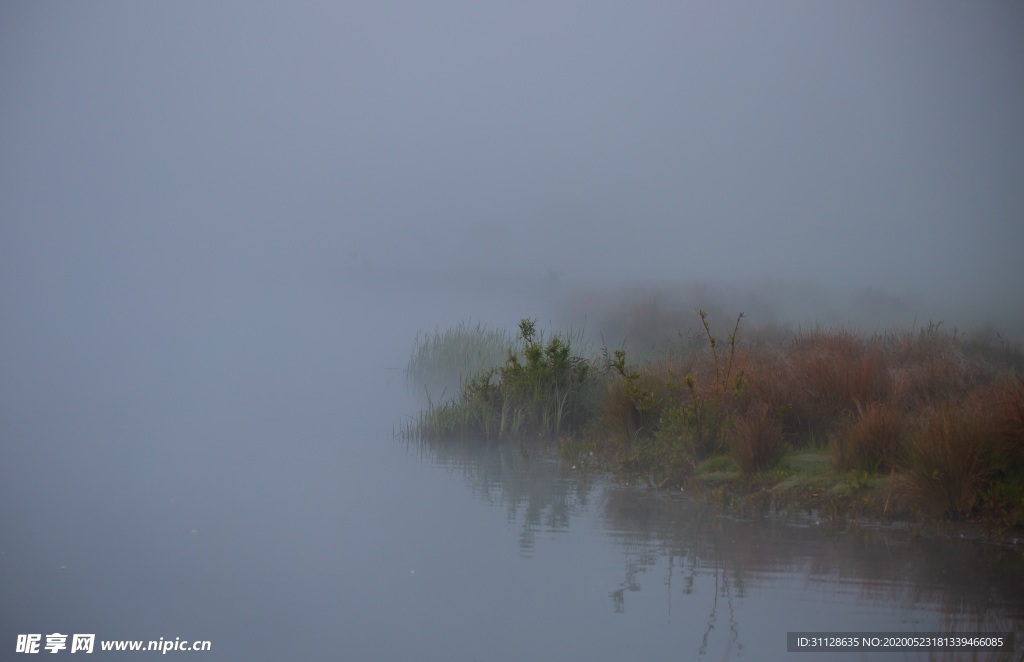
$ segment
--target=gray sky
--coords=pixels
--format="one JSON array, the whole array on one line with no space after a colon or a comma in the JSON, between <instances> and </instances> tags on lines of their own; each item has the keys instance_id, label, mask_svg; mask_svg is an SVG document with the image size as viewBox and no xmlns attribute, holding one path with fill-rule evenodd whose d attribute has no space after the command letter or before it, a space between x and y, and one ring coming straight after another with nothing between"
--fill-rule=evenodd
<instances>
[{"instance_id":1,"label":"gray sky","mask_svg":"<svg viewBox=\"0 0 1024 662\"><path fill-rule=\"evenodd\" d=\"M14 316L41 324L84 306L164 305L199 296L213 307L289 286L326 291L351 274L421 274L435 270L469 280L560 272L578 284L631 279L764 279L870 287L1019 309L1024 272L1024 7L1016 2L640 2L373 2L2 3L0 16L0 302Z\"/></svg>"}]
</instances>

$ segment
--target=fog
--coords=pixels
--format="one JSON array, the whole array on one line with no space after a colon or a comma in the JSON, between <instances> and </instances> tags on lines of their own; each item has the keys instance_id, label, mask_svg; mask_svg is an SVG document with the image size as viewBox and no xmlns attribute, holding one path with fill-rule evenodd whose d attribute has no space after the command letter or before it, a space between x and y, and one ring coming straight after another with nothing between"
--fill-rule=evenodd
<instances>
[{"instance_id":1,"label":"fog","mask_svg":"<svg viewBox=\"0 0 1024 662\"><path fill-rule=\"evenodd\" d=\"M619 301L656 300L669 308L720 297L731 314L745 308L754 322L854 324L990 324L1011 337L1024 335L1024 84L1024 7L1016 3L906 2L902 3L446 2L3 3L0 7L0 515L0 554L36 554L60 544L55 527L108 502L131 503L151 484L178 491L185 454L204 453L217 468L242 453L255 481L273 466L299 484L304 470L252 451L282 443L329 445L340 430L376 435L395 410L367 395L403 366L416 332L472 319L513 327L521 316L600 326ZM194 488L222 480L213 469L184 481ZM134 473L127 483L109 480L117 468Z\"/></svg>"},{"instance_id":2,"label":"fog","mask_svg":"<svg viewBox=\"0 0 1024 662\"><path fill-rule=\"evenodd\" d=\"M555 273L580 283L646 279L768 279L887 290L1012 308L1020 295L1024 156L1023 12L1013 4L905 3L897 7L803 3L725 9L707 4L536 3L502 7L450 2L417 9L401 3L181 4L159 8L103 3L80 7L17 3L3 8L1 56L4 304L70 295L68 283L112 297L153 300L202 289L227 297L279 287L330 290L344 273L444 273L462 278L521 279Z\"/></svg>"}]
</instances>

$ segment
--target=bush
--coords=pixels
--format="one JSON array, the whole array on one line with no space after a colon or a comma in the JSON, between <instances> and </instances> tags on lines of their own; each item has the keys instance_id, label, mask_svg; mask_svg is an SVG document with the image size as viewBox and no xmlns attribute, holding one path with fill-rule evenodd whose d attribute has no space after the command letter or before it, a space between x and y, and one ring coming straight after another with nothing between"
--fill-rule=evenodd
<instances>
[{"instance_id":1,"label":"bush","mask_svg":"<svg viewBox=\"0 0 1024 662\"><path fill-rule=\"evenodd\" d=\"M571 338L553 335L546 345L537 335L534 321L524 318L519 325L525 362L521 362L517 353L510 351L505 365L500 368L500 397L505 405L525 412L527 431L548 437L556 437L564 432L575 433L585 423L587 416L584 389L587 384L591 366L589 360L572 355Z\"/></svg>"},{"instance_id":2,"label":"bush","mask_svg":"<svg viewBox=\"0 0 1024 662\"><path fill-rule=\"evenodd\" d=\"M430 438L479 436L485 439L534 436L554 438L564 434L576 434L590 417L592 383L590 361L572 354L572 339L555 334L546 344L537 334L534 320L523 319L520 324L521 353L509 349L504 365L484 371L465 383L459 396L437 405L431 403L417 421L416 434Z\"/></svg>"}]
</instances>

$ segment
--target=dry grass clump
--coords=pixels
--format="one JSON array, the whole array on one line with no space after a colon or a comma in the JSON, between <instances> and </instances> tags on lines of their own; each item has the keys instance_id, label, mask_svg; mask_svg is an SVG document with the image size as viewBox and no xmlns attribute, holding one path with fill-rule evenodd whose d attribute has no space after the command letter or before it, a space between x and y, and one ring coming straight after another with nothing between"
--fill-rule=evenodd
<instances>
[{"instance_id":1,"label":"dry grass clump","mask_svg":"<svg viewBox=\"0 0 1024 662\"><path fill-rule=\"evenodd\" d=\"M793 394L796 383L787 357L782 345L764 345L760 346L746 346L737 351L737 366L744 374L744 387L743 394L748 402L739 405L757 402L765 403L772 407L780 417L788 434L795 434L801 429L802 424L793 411Z\"/></svg>"},{"instance_id":2,"label":"dry grass clump","mask_svg":"<svg viewBox=\"0 0 1024 662\"><path fill-rule=\"evenodd\" d=\"M926 357L917 362L895 361L892 368L893 382L893 400L908 409L919 409L935 402L961 396L966 392L967 386L960 361L951 354L944 353Z\"/></svg>"},{"instance_id":3,"label":"dry grass clump","mask_svg":"<svg viewBox=\"0 0 1024 662\"><path fill-rule=\"evenodd\" d=\"M1007 379L991 386L989 390L994 408L994 425L997 442L994 457L995 466L993 478L983 496L983 504L987 512L997 516L1012 526L1024 527L1024 379L1011 380Z\"/></svg>"},{"instance_id":4,"label":"dry grass clump","mask_svg":"<svg viewBox=\"0 0 1024 662\"><path fill-rule=\"evenodd\" d=\"M890 369L893 376L893 398L906 408L920 408L939 401L964 396L975 376L957 346L952 336L940 332L938 326L932 325L918 332L908 331L883 337L879 341L887 346L890 354Z\"/></svg>"},{"instance_id":5,"label":"dry grass clump","mask_svg":"<svg viewBox=\"0 0 1024 662\"><path fill-rule=\"evenodd\" d=\"M923 509L954 517L963 517L972 514L980 501L983 490L996 470L995 457L997 443L996 430L991 412L972 403L956 404L947 402L931 408L922 422L909 436L906 447L906 457L901 473L901 481L907 492Z\"/></svg>"},{"instance_id":6,"label":"dry grass clump","mask_svg":"<svg viewBox=\"0 0 1024 662\"><path fill-rule=\"evenodd\" d=\"M824 439L845 416L854 414L858 406L885 400L891 391L892 380L885 366L884 356L878 347L844 330L816 330L797 335L786 352L788 368L786 375L788 391L786 395L791 412L789 416L789 425L798 427L792 431L805 441Z\"/></svg>"},{"instance_id":7,"label":"dry grass clump","mask_svg":"<svg viewBox=\"0 0 1024 662\"><path fill-rule=\"evenodd\" d=\"M1007 461L1024 468L1024 378L1014 381L1007 381L997 385L994 399L996 404L1000 433L1003 440L1003 451L1007 457Z\"/></svg>"},{"instance_id":8,"label":"dry grass clump","mask_svg":"<svg viewBox=\"0 0 1024 662\"><path fill-rule=\"evenodd\" d=\"M901 480L907 492L922 508L952 517L997 516L1010 523L1024 524L1024 380L1001 379L979 388L961 402L948 401L930 408L922 422L908 439L906 459L901 463Z\"/></svg>"},{"instance_id":9,"label":"dry grass clump","mask_svg":"<svg viewBox=\"0 0 1024 662\"><path fill-rule=\"evenodd\" d=\"M945 400L961 400L1003 376L1024 374L1024 354L1019 345L1010 344L997 333L986 329L967 335L956 330L950 333L942 331L940 324L931 324L922 330L891 333L876 338L876 342L885 348L889 356L889 369L893 377L893 398L908 409L920 409Z\"/></svg>"},{"instance_id":10,"label":"dry grass clump","mask_svg":"<svg viewBox=\"0 0 1024 662\"><path fill-rule=\"evenodd\" d=\"M887 402L872 402L862 406L858 405L856 416L846 424L834 431L830 437L830 445L836 467L842 470L853 470L867 472L875 472L895 468L902 454L907 430L905 415L900 409Z\"/></svg>"},{"instance_id":11,"label":"dry grass clump","mask_svg":"<svg viewBox=\"0 0 1024 662\"><path fill-rule=\"evenodd\" d=\"M771 407L763 402L750 407L746 413L737 417L728 436L730 454L744 474L752 475L775 466L785 454L787 445L782 423Z\"/></svg>"}]
</instances>

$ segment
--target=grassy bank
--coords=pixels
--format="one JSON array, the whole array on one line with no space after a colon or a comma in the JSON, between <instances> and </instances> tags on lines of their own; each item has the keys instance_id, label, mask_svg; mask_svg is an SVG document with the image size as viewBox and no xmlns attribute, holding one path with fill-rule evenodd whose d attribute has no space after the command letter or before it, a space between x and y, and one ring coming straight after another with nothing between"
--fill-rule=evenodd
<instances>
[{"instance_id":1,"label":"grassy bank","mask_svg":"<svg viewBox=\"0 0 1024 662\"><path fill-rule=\"evenodd\" d=\"M1004 530L1024 527L1024 353L995 335L966 335L937 326L867 336L840 328L785 331L775 328L747 329L742 314L720 336L707 313L700 311L698 331L652 360L633 364L622 349L586 356L578 336L553 334L546 340L531 320L522 320L516 341L481 330L451 335L451 345L435 351L438 356L466 356L459 348L464 341L478 355L480 344L503 342L504 359L478 368L449 398L431 401L405 433L426 438L460 437L493 440L542 437L558 441L568 461L614 472L620 479L670 489L698 489L721 498L812 504L835 510L888 517L984 520Z\"/></svg>"}]
</instances>

